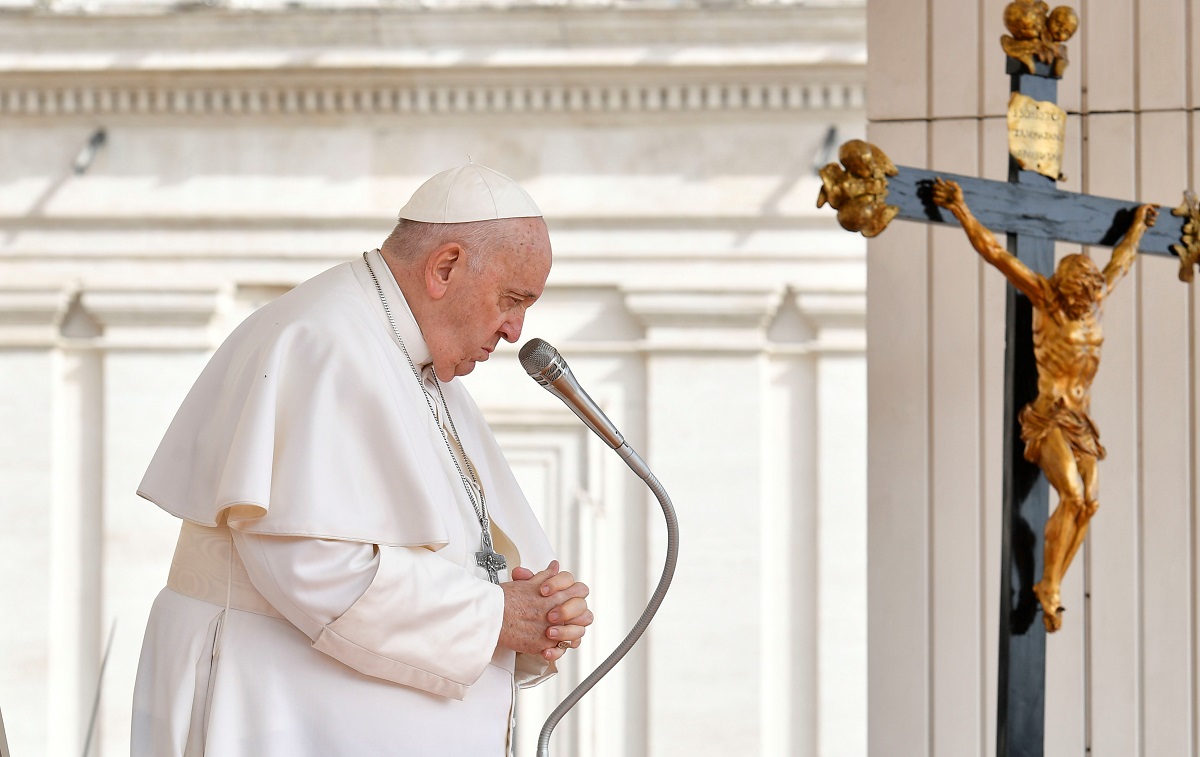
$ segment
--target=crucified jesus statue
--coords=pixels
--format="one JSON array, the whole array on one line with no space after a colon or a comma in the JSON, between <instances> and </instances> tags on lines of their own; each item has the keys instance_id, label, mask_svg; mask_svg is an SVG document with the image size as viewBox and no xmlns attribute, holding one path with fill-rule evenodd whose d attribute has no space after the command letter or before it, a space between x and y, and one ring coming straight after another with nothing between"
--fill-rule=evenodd
<instances>
[{"instance_id":1,"label":"crucified jesus statue","mask_svg":"<svg viewBox=\"0 0 1200 757\"><path fill-rule=\"evenodd\" d=\"M957 183L936 178L932 191L933 203L950 211L959 221L976 251L1028 297L1033 307L1033 344L1038 377L1036 398L1021 410L1019 416L1025 459L1039 466L1059 495L1059 504L1045 525L1044 574L1033 590L1042 608L1046 631L1053 632L1062 626L1061 580L1085 537L1089 521L1099 507L1097 461L1105 457L1098 430L1089 415L1091 385L1098 369L1103 339L1100 316L1105 299L1130 268L1145 230L1156 222L1157 210L1153 205L1138 206L1132 223L1102 272L1087 254L1065 255L1049 279L1033 271L999 244L994 235L973 216Z\"/></svg>"}]
</instances>

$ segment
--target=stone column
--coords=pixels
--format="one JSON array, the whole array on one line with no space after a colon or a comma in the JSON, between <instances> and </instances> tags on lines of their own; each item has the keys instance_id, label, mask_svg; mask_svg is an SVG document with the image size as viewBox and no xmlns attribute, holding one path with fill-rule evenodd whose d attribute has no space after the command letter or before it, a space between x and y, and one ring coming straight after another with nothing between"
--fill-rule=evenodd
<instances>
[{"instance_id":1,"label":"stone column","mask_svg":"<svg viewBox=\"0 0 1200 757\"><path fill-rule=\"evenodd\" d=\"M47 754L48 722L46 708L49 685L46 661L52 652L45 628L50 615L49 585L52 459L51 408L57 399L50 378L54 371L54 348L67 300L59 286L0 289L0 426L13 432L0 434L0 497L9 509L4 528L0 532L0 575L3 579L5 607L20 614L23 621L0 625L0 648L5 649L5 674L0 681L0 701L8 727L7 735L14 754Z\"/></svg>"},{"instance_id":2,"label":"stone column","mask_svg":"<svg viewBox=\"0 0 1200 757\"><path fill-rule=\"evenodd\" d=\"M50 536L50 608L48 676L48 755L81 755L95 694L100 661L103 518L102 482L103 460L103 357L93 344L103 331L74 294L60 325L60 343L54 354L52 409L52 469Z\"/></svg>"},{"instance_id":3,"label":"stone column","mask_svg":"<svg viewBox=\"0 0 1200 757\"><path fill-rule=\"evenodd\" d=\"M776 625L788 591L780 570L792 557L775 549L776 526L786 533L791 524L767 523L780 509L765 501L764 461L768 446L761 422L769 412L765 328L780 303L780 292L766 289L699 292L659 291L627 292L625 304L646 329L647 459L677 505L681 523L681 553L675 583L649 634L649 755L656 756L693 753L756 754L781 739L776 732L788 728L785 722L759 722L765 690L783 686L774 671L790 666L792 628ZM665 545L658 507L651 505L649 564L660 564Z\"/></svg>"},{"instance_id":4,"label":"stone column","mask_svg":"<svg viewBox=\"0 0 1200 757\"><path fill-rule=\"evenodd\" d=\"M116 632L105 674L101 702L89 757L119 757L128 751L132 691L141 643L150 604L164 583L179 527L179 520L133 494L167 424L214 348L230 327L222 315L236 308L234 287L198 283L191 287L155 290L88 288L81 303L103 330L95 345L104 362L105 447L102 532L108 550L94 571L103 578L101 615L93 644L102 651L112 623L116 622ZM88 688L89 696L95 689L95 671Z\"/></svg>"},{"instance_id":5,"label":"stone column","mask_svg":"<svg viewBox=\"0 0 1200 757\"><path fill-rule=\"evenodd\" d=\"M15 675L4 703L15 753L26 751L69 757L83 753L96 699L105 644L113 618L121 619L88 754L100 756L105 731L122 744L106 753L127 751L131 687L146 610L141 604L161 583L178 524L167 514L156 519L153 507L124 507L133 498L132 486L123 486L115 506L106 508L106 470L112 467L112 441L134 434L159 434L199 366L188 365L181 381L166 359L146 362L139 373L153 390L141 386L134 397L105 387L118 355L116 388L128 380L130 355L203 354L212 348L210 325L220 300L213 288L168 291L27 289L0 290L0 384L11 396L0 411L0 427L23 428L22 437L0 439L0 495L15 508L11 525L0 536L0 568L18 590L5 596L27 621L0 630L0 644L11 653ZM118 419L109 428L105 412L116 394ZM105 543L136 547L105 553ZM170 408L162 412L160 392L168 391ZM124 596L132 585L140 589L136 601ZM147 418L156 418L153 430L146 428ZM163 520L162 533L149 534Z\"/></svg>"},{"instance_id":6,"label":"stone column","mask_svg":"<svg viewBox=\"0 0 1200 757\"><path fill-rule=\"evenodd\" d=\"M813 339L806 345L812 368L811 414L807 429L798 434L793 460L812 459L812 481L803 491L812 498L814 517L806 526L812 528L816 568L814 642L808 650L816 682L811 709L815 731L804 745L811 752L791 751L828 757L860 757L866 753L866 732L862 726L867 708L866 624L867 608L867 520L865 444L867 431L865 330L866 298L861 292L797 293L796 307L814 327ZM796 713L806 696L799 690L806 682L795 680ZM785 351L774 334L778 352Z\"/></svg>"}]
</instances>

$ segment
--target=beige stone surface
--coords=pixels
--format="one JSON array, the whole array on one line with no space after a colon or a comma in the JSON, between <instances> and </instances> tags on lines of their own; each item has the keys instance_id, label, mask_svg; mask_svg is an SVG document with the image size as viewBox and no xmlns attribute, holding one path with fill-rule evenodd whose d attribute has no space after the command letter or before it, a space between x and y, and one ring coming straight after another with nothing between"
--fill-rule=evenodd
<instances>
[{"instance_id":1,"label":"beige stone surface","mask_svg":"<svg viewBox=\"0 0 1200 757\"><path fill-rule=\"evenodd\" d=\"M894 227L868 244L869 542L869 755L995 755L1000 530L1005 287L995 271L980 266L960 230ZM1092 411L1109 452L1100 466L1101 508L1064 586L1067 626L1047 640L1046 755L1194 754L1196 722L1196 545L1195 510L1195 403L1195 295L1176 279L1176 260L1140 259L1106 305L1103 361L1094 385ZM1068 113L1063 189L1174 207L1195 179L1195 137L1185 90L1197 63L1186 40L1194 36L1195 4L1186 0L1075 5L1082 27L1068 43L1071 63L1059 85L1059 103ZM941 2L869 1L869 135L896 163L1003 180L1008 172L1003 115L1009 85L998 43L1005 0L947 8ZM946 73L948 51L974 74ZM941 83L970 90L943 98ZM881 33L876 22L895 23L896 34ZM1109 249L1092 249L1097 262L1107 263ZM961 105L977 95L976 109L961 112ZM1056 255L1081 251L1060 243Z\"/></svg>"}]
</instances>

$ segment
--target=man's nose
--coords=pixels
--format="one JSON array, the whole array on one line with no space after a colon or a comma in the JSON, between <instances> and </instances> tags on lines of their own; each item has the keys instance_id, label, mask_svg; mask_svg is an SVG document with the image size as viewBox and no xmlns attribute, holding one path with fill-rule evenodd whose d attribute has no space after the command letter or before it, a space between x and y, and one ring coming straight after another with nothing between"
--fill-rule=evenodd
<instances>
[{"instance_id":1,"label":"man's nose","mask_svg":"<svg viewBox=\"0 0 1200 757\"><path fill-rule=\"evenodd\" d=\"M501 334L505 340L511 343L515 343L519 340L523 326L523 314L508 319L503 323L500 329Z\"/></svg>"}]
</instances>

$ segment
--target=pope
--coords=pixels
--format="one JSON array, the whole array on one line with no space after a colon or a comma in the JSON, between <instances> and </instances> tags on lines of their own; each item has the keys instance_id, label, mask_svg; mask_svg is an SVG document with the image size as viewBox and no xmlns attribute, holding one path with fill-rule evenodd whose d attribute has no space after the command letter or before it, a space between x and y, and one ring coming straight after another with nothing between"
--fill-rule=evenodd
<instances>
[{"instance_id":1,"label":"pope","mask_svg":"<svg viewBox=\"0 0 1200 757\"><path fill-rule=\"evenodd\" d=\"M503 756L511 750L515 690L554 675L556 660L578 644L594 618L586 603L589 588L560 566L477 406L459 380L505 341L518 341L525 314L543 292L553 254L538 206L516 182L473 162L438 174L417 189L381 247L318 275L250 315L218 349L183 402L149 466L137 494L183 520L167 583L156 599L146 629L134 695L131 754L135 757L321 757L338 754Z\"/></svg>"}]
</instances>

